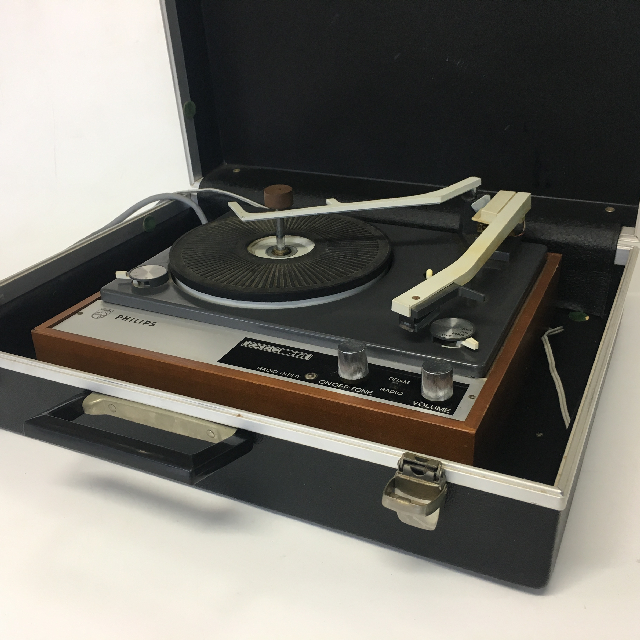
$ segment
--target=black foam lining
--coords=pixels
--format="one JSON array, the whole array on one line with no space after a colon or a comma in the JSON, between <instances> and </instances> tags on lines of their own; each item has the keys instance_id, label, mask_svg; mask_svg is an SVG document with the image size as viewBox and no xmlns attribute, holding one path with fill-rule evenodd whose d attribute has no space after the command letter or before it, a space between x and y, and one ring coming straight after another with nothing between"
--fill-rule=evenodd
<instances>
[{"instance_id":1,"label":"black foam lining","mask_svg":"<svg viewBox=\"0 0 640 640\"><path fill-rule=\"evenodd\" d=\"M218 136L211 131L213 121L218 125L220 154L227 163L415 182L453 183L470 175L482 176L485 188L496 190L505 188L547 196L635 204L640 196L640 169L635 142L640 135L640 85L634 81L639 54L640 4L632 1L571 0L548 2L442 0L390 2L386 0L305 0L303 10L298 0L178 0L190 86L208 89L194 119L199 145L208 148Z\"/></svg>"},{"instance_id":2,"label":"black foam lining","mask_svg":"<svg viewBox=\"0 0 640 640\"><path fill-rule=\"evenodd\" d=\"M571 418L571 425L566 429L561 413L556 389L550 374L548 363L541 340L533 350L526 366L525 384L504 423L500 440L484 466L494 471L550 485L554 483L588 379L606 323L604 319L592 316L585 322L572 321L567 310L557 308L550 323L552 327L563 326L565 331L549 338L558 372L562 381ZM618 281L620 273L616 273L614 277Z\"/></svg>"}]
</instances>

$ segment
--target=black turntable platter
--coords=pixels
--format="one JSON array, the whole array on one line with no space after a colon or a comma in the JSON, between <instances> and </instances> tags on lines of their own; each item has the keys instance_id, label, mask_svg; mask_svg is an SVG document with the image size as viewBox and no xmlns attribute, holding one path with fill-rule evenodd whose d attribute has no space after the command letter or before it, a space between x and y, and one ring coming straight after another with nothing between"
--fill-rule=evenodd
<instances>
[{"instance_id":1,"label":"black turntable platter","mask_svg":"<svg viewBox=\"0 0 640 640\"><path fill-rule=\"evenodd\" d=\"M275 244L275 220L243 221L234 216L223 218L192 230L179 239L170 249L169 267L175 281L188 288L188 292L220 299L268 303L309 300L360 290L387 270L391 259L391 248L387 237L374 226L354 218L334 214L330 215L284 218L285 237L293 252L285 256L273 256L271 245Z\"/></svg>"}]
</instances>

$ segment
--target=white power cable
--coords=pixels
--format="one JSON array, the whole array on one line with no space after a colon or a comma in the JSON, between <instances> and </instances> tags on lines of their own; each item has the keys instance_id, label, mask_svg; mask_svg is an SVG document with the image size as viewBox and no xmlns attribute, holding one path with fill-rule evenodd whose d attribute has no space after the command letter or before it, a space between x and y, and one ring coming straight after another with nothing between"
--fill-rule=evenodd
<instances>
[{"instance_id":1,"label":"white power cable","mask_svg":"<svg viewBox=\"0 0 640 640\"><path fill-rule=\"evenodd\" d=\"M549 336L555 335L564 331L564 327L560 326L555 328L550 329L543 334L542 339L543 344L549 365L549 369L557 390L561 413L565 423L565 428L569 427L571 420L567 405L566 398L562 382L556 368L555 361L549 340Z\"/></svg>"},{"instance_id":2,"label":"white power cable","mask_svg":"<svg viewBox=\"0 0 640 640\"><path fill-rule=\"evenodd\" d=\"M198 204L184 194L196 194L204 192L214 193L235 199L260 209L267 209L267 207L242 196L227 191L214 188L203 188L194 190L186 190L173 193L163 193L150 196L140 201L112 220L107 224L74 244L79 244L108 229L122 222L145 206L157 202L177 201L191 207L203 225L208 223L206 216Z\"/></svg>"},{"instance_id":3,"label":"white power cable","mask_svg":"<svg viewBox=\"0 0 640 640\"><path fill-rule=\"evenodd\" d=\"M154 202L177 201L192 208L200 220L202 224L207 224L208 221L202 209L191 199L178 193L161 193L145 198L133 205L124 212L114 219L100 231L120 223L145 206Z\"/></svg>"},{"instance_id":4,"label":"white power cable","mask_svg":"<svg viewBox=\"0 0 640 640\"><path fill-rule=\"evenodd\" d=\"M267 207L237 194L230 192L214 188L202 188L194 190L184 190L175 193L182 194L196 194L204 192L210 192L229 197L233 199L241 201L257 208L263 209L267 209Z\"/></svg>"},{"instance_id":5,"label":"white power cable","mask_svg":"<svg viewBox=\"0 0 640 640\"><path fill-rule=\"evenodd\" d=\"M150 196L140 201L128 209L123 213L114 219L107 225L95 233L120 223L129 217L143 207L154 202L178 201L191 207L199 218L202 224L207 224L208 221L202 209L192 200L185 195L188 194L198 194L204 192L214 193L242 201L257 208L266 209L266 207L249 199L234 193L214 188L203 188L201 189L180 191L173 193L163 193Z\"/></svg>"}]
</instances>

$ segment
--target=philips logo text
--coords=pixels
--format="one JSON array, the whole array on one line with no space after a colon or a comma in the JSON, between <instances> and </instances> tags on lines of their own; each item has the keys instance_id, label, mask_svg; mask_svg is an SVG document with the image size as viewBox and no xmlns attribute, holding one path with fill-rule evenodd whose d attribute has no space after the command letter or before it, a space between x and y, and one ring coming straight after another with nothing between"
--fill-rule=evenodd
<instances>
[{"instance_id":1,"label":"philips logo text","mask_svg":"<svg viewBox=\"0 0 640 640\"><path fill-rule=\"evenodd\" d=\"M128 315L119 314L115 318L116 320L120 320L137 324L149 326L155 326L157 322L153 321L139 319Z\"/></svg>"}]
</instances>

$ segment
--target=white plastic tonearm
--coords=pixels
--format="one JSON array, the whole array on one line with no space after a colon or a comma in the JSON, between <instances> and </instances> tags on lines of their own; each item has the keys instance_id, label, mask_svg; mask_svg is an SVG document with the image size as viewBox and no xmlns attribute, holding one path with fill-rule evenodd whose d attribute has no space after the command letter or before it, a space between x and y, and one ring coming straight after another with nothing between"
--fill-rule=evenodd
<instances>
[{"instance_id":1,"label":"white plastic tonearm","mask_svg":"<svg viewBox=\"0 0 640 640\"><path fill-rule=\"evenodd\" d=\"M228 202L230 208L241 220L261 220L333 213L338 213L365 210L439 204L478 187L481 183L481 178L471 177L452 185L428 193L402 197L346 203L341 203L334 199L328 199L326 205L279 211L270 210L255 212L247 212L238 202Z\"/></svg>"},{"instance_id":2,"label":"white plastic tonearm","mask_svg":"<svg viewBox=\"0 0 640 640\"><path fill-rule=\"evenodd\" d=\"M475 215L473 219L487 223L487 227L460 258L450 265L394 299L392 303L392 311L410 318L413 311L419 311L438 298L446 290L452 290L469 282L511 232L524 218L531 206L531 193L499 191L488 204Z\"/></svg>"}]
</instances>

